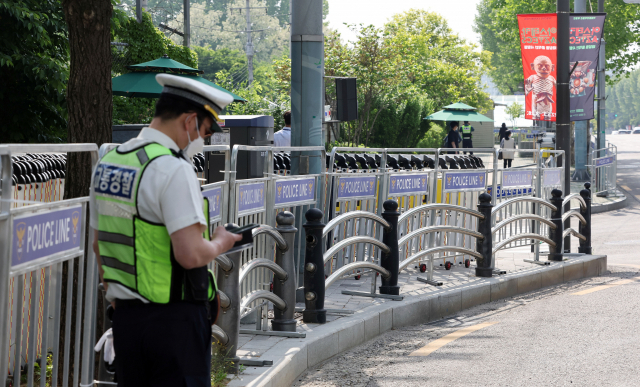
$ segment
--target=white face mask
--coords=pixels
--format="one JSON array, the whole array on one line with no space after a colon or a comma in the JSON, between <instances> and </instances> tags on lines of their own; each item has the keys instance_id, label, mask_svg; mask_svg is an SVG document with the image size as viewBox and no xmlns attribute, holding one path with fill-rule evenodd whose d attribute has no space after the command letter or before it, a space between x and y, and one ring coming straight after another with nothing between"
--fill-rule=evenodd
<instances>
[{"instance_id":1,"label":"white face mask","mask_svg":"<svg viewBox=\"0 0 640 387\"><path fill-rule=\"evenodd\" d=\"M189 141L188 145L181 151L188 159L192 159L196 154L203 151L204 143L204 139L199 134L199 124L196 116L195 118L196 122L196 129L198 134L198 138L192 141L191 141L188 129L187 133Z\"/></svg>"}]
</instances>

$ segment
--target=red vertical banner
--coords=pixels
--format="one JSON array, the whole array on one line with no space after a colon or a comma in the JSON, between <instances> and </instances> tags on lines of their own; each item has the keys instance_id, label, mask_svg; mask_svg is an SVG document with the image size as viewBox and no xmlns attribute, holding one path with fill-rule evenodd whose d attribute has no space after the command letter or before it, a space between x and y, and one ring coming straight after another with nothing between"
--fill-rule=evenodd
<instances>
[{"instance_id":1,"label":"red vertical banner","mask_svg":"<svg viewBox=\"0 0 640 387\"><path fill-rule=\"evenodd\" d=\"M524 80L525 102L525 119L548 121L556 121L556 100L557 84L556 80L557 46L557 16L554 12L550 14L536 14L518 15L518 22L520 35Z\"/></svg>"}]
</instances>

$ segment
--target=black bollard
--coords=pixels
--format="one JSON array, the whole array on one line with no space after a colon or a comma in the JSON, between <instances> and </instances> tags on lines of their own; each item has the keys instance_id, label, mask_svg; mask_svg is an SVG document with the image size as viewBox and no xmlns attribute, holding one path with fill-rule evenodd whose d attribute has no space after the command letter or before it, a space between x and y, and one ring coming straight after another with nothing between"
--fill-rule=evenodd
<instances>
[{"instance_id":1,"label":"black bollard","mask_svg":"<svg viewBox=\"0 0 640 387\"><path fill-rule=\"evenodd\" d=\"M320 209L312 208L307 211L305 215L307 221L303 226L305 230L306 240L305 260L304 269L304 286L305 308L303 312L303 321L306 323L318 323L322 324L326 323L326 310L324 309L325 291L325 281L323 255L322 237L323 229L325 225L322 223L323 213Z\"/></svg>"},{"instance_id":2,"label":"black bollard","mask_svg":"<svg viewBox=\"0 0 640 387\"><path fill-rule=\"evenodd\" d=\"M297 229L294 225L295 221L294 215L288 211L282 211L276 217L277 231L281 234L287 243L288 248L285 252L277 248L276 255L276 263L289 274L287 281L283 282L274 279L273 283L274 287L273 292L285 301L287 305L295 305L296 299L296 289L294 279L296 275L294 260L294 246ZM272 329L275 331L282 331L295 332L297 323L294 317L294 308L287 308L284 312L274 307L274 318L272 321Z\"/></svg>"},{"instance_id":3,"label":"black bollard","mask_svg":"<svg viewBox=\"0 0 640 387\"><path fill-rule=\"evenodd\" d=\"M478 211L484 215L484 219L478 219L478 232L482 234L484 238L476 240L476 251L482 255L482 258L477 258L476 277L492 277L493 271L493 254L491 222L491 213L493 206L491 203L491 195L483 192L479 197Z\"/></svg>"},{"instance_id":4,"label":"black bollard","mask_svg":"<svg viewBox=\"0 0 640 387\"><path fill-rule=\"evenodd\" d=\"M388 279L382 278L382 286L380 286L380 294L399 295L400 287L398 284L399 258L398 236L397 227L399 214L398 210L398 203L393 200L388 200L383 203L384 211L381 216L390 224L390 229L383 232L383 243L391 249L387 255L384 251L381 255L381 266L389 271L392 275Z\"/></svg>"},{"instance_id":5,"label":"black bollard","mask_svg":"<svg viewBox=\"0 0 640 387\"><path fill-rule=\"evenodd\" d=\"M562 218L563 214L563 205L562 190L555 189L551 191L552 196L549 201L557 208L557 211L552 211L551 220L556 226L556 229L550 228L549 239L556 243L555 247L549 245L550 252L548 258L549 261L563 261L563 233L564 227Z\"/></svg>"},{"instance_id":6,"label":"black bollard","mask_svg":"<svg viewBox=\"0 0 640 387\"><path fill-rule=\"evenodd\" d=\"M591 198L590 183L588 182L584 184L585 189L581 190L580 193L586 204L586 208L580 207L580 211L587 223L583 225L580 221L579 224L579 233L583 235L587 239L584 241L580 239L579 253L592 254L591 239Z\"/></svg>"}]
</instances>

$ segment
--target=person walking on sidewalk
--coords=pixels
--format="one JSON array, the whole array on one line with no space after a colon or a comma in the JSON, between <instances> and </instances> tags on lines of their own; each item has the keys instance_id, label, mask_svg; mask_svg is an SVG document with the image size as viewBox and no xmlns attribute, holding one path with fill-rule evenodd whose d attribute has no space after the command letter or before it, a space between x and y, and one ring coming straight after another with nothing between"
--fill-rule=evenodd
<instances>
[{"instance_id":1,"label":"person walking on sidewalk","mask_svg":"<svg viewBox=\"0 0 640 387\"><path fill-rule=\"evenodd\" d=\"M505 123L502 123L502 124L499 131L499 141L502 141L503 138L505 138L505 135L508 130L508 129Z\"/></svg>"},{"instance_id":2,"label":"person walking on sidewalk","mask_svg":"<svg viewBox=\"0 0 640 387\"><path fill-rule=\"evenodd\" d=\"M158 74L155 79L164 88L156 105L153 121L134 138L106 153L94 169L90 193L91 227L95 237L93 247L98 262L100 280L105 287L107 300L115 305L113 317L113 343L116 355L115 366L119 387L169 386L210 387L212 328L218 313L219 298L213 273L206 268L216 257L230 249L241 237L218 226L210 237L208 200L204 199L192 163L193 156L203 150L204 139L220 129L218 115L234 98L229 94L191 79L167 74Z\"/></svg>"},{"instance_id":3,"label":"person walking on sidewalk","mask_svg":"<svg viewBox=\"0 0 640 387\"><path fill-rule=\"evenodd\" d=\"M511 136L511 131L507 130L505 133L505 137L501 141L500 147L503 160L503 168L509 168L511 167L515 152L515 140Z\"/></svg>"}]
</instances>

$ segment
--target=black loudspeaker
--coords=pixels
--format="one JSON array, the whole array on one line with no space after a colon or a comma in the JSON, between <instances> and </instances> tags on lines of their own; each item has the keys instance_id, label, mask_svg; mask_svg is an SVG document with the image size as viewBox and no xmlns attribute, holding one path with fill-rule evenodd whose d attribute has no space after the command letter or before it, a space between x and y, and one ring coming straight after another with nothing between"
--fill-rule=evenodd
<instances>
[{"instance_id":1,"label":"black loudspeaker","mask_svg":"<svg viewBox=\"0 0 640 387\"><path fill-rule=\"evenodd\" d=\"M358 119L358 108L357 95L356 78L336 78L337 106L337 120L342 121L350 121Z\"/></svg>"}]
</instances>

